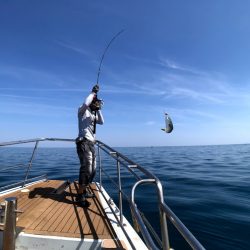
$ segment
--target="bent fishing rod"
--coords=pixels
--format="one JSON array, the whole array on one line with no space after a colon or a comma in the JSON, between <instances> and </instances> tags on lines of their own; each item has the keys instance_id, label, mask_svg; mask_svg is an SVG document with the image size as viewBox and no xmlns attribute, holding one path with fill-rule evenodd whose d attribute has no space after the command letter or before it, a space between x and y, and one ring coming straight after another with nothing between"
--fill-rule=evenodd
<instances>
[{"instance_id":1,"label":"bent fishing rod","mask_svg":"<svg viewBox=\"0 0 250 250\"><path fill-rule=\"evenodd\" d=\"M96 84L93 88L93 89L95 88L97 89L96 93L96 97L95 97L97 102L99 102L99 105L97 106L101 106L102 104L102 100L99 100L97 97L97 93L99 90L99 79L101 71L101 67L103 62L103 60L110 46L117 37L122 34L125 30L123 29L118 32L118 33L114 35L105 48L101 58L97 74L97 79ZM96 134L96 120L95 118L94 124L94 128L93 133ZM95 117L96 115L96 110L95 112Z\"/></svg>"},{"instance_id":2,"label":"bent fishing rod","mask_svg":"<svg viewBox=\"0 0 250 250\"><path fill-rule=\"evenodd\" d=\"M96 82L98 86L99 84L99 78L101 70L102 63L106 53L108 50L113 41L121 34L126 30L123 29L121 30L116 34L115 35L110 41L107 45L102 55L99 66L97 76L97 80Z\"/></svg>"}]
</instances>

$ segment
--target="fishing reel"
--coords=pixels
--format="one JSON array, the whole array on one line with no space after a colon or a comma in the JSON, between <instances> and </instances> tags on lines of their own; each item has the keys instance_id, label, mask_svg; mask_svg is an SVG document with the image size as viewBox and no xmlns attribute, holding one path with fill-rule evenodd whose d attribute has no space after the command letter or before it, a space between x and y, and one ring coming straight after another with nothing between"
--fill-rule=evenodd
<instances>
[{"instance_id":1,"label":"fishing reel","mask_svg":"<svg viewBox=\"0 0 250 250\"><path fill-rule=\"evenodd\" d=\"M95 97L91 103L89 107L90 107L91 111L97 111L101 109L104 103L103 100L99 99L96 97Z\"/></svg>"}]
</instances>

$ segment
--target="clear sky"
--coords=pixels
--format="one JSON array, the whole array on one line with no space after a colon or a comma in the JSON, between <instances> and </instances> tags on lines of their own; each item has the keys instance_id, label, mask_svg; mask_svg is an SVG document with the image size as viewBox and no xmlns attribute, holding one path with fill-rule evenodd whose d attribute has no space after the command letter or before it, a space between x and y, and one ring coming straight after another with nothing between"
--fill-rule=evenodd
<instances>
[{"instance_id":1,"label":"clear sky","mask_svg":"<svg viewBox=\"0 0 250 250\"><path fill-rule=\"evenodd\" d=\"M105 102L103 109L106 124L97 127L97 138L113 146L150 146L223 144L250 143L250 2L246 0L239 1L225 0L198 1L190 0L160 0L156 1L142 0L135 1L101 0L70 0L45 0L41 1L27 0L0 0L0 141L46 137L76 138L77 134L77 110L95 83L100 59L105 47L112 37L122 29L126 30L113 43L105 56L100 77L100 96ZM175 128L171 134L167 134L160 130L164 127L164 112L170 113Z\"/></svg>"}]
</instances>

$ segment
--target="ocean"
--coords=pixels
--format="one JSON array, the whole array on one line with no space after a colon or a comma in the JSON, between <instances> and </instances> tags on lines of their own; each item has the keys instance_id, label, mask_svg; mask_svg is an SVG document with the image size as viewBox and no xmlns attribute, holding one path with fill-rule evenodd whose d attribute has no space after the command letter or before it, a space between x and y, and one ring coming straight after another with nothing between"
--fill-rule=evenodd
<instances>
[{"instance_id":1,"label":"ocean","mask_svg":"<svg viewBox=\"0 0 250 250\"><path fill-rule=\"evenodd\" d=\"M162 183L164 191L165 202L206 249L250 249L249 237L250 233L250 157L250 145L240 145L202 146L168 147L145 147L115 148L120 152L156 175ZM50 179L74 180L78 178L79 162L74 148L44 148L40 147L36 155L30 175L35 176L47 173ZM10 166L29 162L33 148L15 147L0 147L0 169L8 168L5 172L0 172L0 186L6 185L24 177L23 166L11 171ZM150 185L139 189L135 199L138 206L159 233L159 227L158 208L156 204L156 190ZM170 246L175 249L190 249L187 244L169 222ZM105 155L102 155L103 166L110 175L115 178L116 174L116 164L108 159ZM103 185L111 195L115 202L117 202L117 193L112 185L111 181L103 176ZM123 168L124 176L122 180L122 188L129 194L133 182ZM124 212L129 218L129 207L124 203ZM100 181L97 172L96 181Z\"/></svg>"}]
</instances>

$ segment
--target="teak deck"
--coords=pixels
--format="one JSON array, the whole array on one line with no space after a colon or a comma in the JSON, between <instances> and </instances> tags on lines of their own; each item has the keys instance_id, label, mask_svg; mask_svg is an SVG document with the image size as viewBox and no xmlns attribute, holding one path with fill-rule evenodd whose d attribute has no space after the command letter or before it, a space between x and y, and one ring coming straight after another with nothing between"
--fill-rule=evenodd
<instances>
[{"instance_id":1,"label":"teak deck","mask_svg":"<svg viewBox=\"0 0 250 250\"><path fill-rule=\"evenodd\" d=\"M0 202L2 202L6 197L13 196L17 197L17 208L23 212L18 214L17 227L18 231L22 231L28 233L44 235L71 237L94 239L115 239L116 236L109 222L101 205L98 192L95 184L91 184L89 191L95 194L95 197L87 200L91 203L87 208L79 206L75 201L78 185L76 182L71 183L64 191L65 181L51 180L39 183L27 188L31 191L26 193L18 191L14 193L0 197Z\"/></svg>"}]
</instances>

